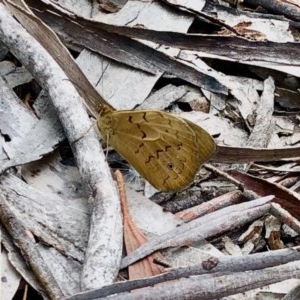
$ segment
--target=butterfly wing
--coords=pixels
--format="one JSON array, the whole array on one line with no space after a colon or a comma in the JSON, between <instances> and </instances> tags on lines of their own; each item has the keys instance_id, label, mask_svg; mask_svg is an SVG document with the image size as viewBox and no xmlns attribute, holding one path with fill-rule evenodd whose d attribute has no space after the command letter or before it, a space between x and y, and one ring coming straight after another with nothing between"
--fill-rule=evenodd
<instances>
[{"instance_id":1,"label":"butterfly wing","mask_svg":"<svg viewBox=\"0 0 300 300\"><path fill-rule=\"evenodd\" d=\"M205 130L196 124L186 119L184 119L185 121L195 133L199 151L199 156L198 156L201 165L207 161L212 157L216 150L216 144L214 140L210 134Z\"/></svg>"},{"instance_id":2,"label":"butterfly wing","mask_svg":"<svg viewBox=\"0 0 300 300\"><path fill-rule=\"evenodd\" d=\"M199 151L198 139L201 139L201 128L199 127L196 134L192 127L185 120L167 113L147 110L148 111L120 111L110 112L105 121L98 119L98 124L102 133L109 136L109 144L118 152L147 180L156 188L163 191L179 190L191 183L200 166L208 155L210 147L206 147L204 152ZM205 132L205 134L213 141L211 137ZM205 157L199 157L199 153Z\"/></svg>"}]
</instances>

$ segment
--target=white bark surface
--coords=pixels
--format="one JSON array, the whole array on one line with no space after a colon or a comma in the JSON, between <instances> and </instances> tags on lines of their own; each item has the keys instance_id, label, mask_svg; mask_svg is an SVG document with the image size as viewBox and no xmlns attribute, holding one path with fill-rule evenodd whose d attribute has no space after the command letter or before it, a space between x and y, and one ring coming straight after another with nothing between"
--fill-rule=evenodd
<instances>
[{"instance_id":1,"label":"white bark surface","mask_svg":"<svg viewBox=\"0 0 300 300\"><path fill-rule=\"evenodd\" d=\"M47 92L52 101L72 148L79 169L84 182L90 186L93 191L93 211L91 221L90 234L86 256L85 264L83 269L82 284L83 289L98 287L113 281L118 272L122 249L122 226L119 201L117 192L98 140L95 131L91 128L92 124L82 104L80 97L62 70L45 49L41 47L39 43L19 24L11 16L4 5L0 3L0 38L6 45L39 82L39 83Z\"/></svg>"}]
</instances>

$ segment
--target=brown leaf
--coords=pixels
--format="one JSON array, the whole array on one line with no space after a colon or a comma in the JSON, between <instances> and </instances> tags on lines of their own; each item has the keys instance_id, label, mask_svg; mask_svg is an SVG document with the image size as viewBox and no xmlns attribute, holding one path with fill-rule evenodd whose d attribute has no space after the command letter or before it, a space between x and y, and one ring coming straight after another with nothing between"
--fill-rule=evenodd
<instances>
[{"instance_id":1,"label":"brown leaf","mask_svg":"<svg viewBox=\"0 0 300 300\"><path fill-rule=\"evenodd\" d=\"M248 148L234 147L230 147L218 145L216 152L212 160L218 162L234 163L243 162L243 163L257 161L273 161L285 158L294 158L300 156L300 147L295 147L272 149L258 148L254 148L246 147Z\"/></svg>"},{"instance_id":2,"label":"brown leaf","mask_svg":"<svg viewBox=\"0 0 300 300\"><path fill-rule=\"evenodd\" d=\"M266 180L244 173L240 172L236 170L231 170L227 172L233 177L238 180L243 184L245 188L253 191L260 196L275 195L275 199L272 201L278 203L292 215L300 221L300 210L299 212L300 198L298 194L286 188L275 183L271 183Z\"/></svg>"},{"instance_id":3,"label":"brown leaf","mask_svg":"<svg viewBox=\"0 0 300 300\"><path fill-rule=\"evenodd\" d=\"M143 244L148 241L147 237L137 228L134 222L131 217L127 204L125 186L121 172L118 169L115 173L115 177L117 181L118 186L120 195L122 211L123 215L124 237L126 252L128 254L132 252ZM156 259L163 259L159 251L148 256L142 260L135 263L128 267L129 277L130 280L135 279L148 277L156 275L161 273L165 270L159 265L152 262Z\"/></svg>"}]
</instances>

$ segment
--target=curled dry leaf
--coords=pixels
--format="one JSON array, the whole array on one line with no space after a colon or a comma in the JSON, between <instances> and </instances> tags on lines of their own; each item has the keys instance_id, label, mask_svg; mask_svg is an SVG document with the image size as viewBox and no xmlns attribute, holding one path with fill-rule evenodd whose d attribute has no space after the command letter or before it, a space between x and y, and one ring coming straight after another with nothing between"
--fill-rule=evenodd
<instances>
[{"instance_id":1,"label":"curled dry leaf","mask_svg":"<svg viewBox=\"0 0 300 300\"><path fill-rule=\"evenodd\" d=\"M143 244L148 241L147 237L137 228L134 222L131 217L127 204L125 186L122 174L118 169L114 174L116 179L119 191L121 202L121 206L123 215L124 237L124 241L127 254L132 252ZM165 270L159 265L152 262L156 259L161 259L162 255L158 252L156 252L148 256L140 261L135 263L128 267L129 279L136 279L143 278L156 275L161 273Z\"/></svg>"},{"instance_id":2,"label":"curled dry leaf","mask_svg":"<svg viewBox=\"0 0 300 300\"><path fill-rule=\"evenodd\" d=\"M245 188L254 191L258 196L274 195L275 197L273 201L278 203L289 212L293 216L300 220L299 203L300 205L300 197L296 192L291 191L286 188L275 183L271 183L266 180L244 173L240 172L236 170L232 170L227 172L233 177L238 180L243 184Z\"/></svg>"}]
</instances>

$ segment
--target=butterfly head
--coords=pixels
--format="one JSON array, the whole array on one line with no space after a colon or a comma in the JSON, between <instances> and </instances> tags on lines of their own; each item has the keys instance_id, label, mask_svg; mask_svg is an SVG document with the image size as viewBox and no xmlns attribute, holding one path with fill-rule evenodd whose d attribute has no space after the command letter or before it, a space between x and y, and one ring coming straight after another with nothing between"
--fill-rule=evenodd
<instances>
[{"instance_id":1,"label":"butterfly head","mask_svg":"<svg viewBox=\"0 0 300 300\"><path fill-rule=\"evenodd\" d=\"M111 122L111 117L115 110L114 109L110 107L105 105L100 105L98 111L97 124L98 128L102 135L104 137L108 138L108 137L113 135L113 131Z\"/></svg>"}]
</instances>

